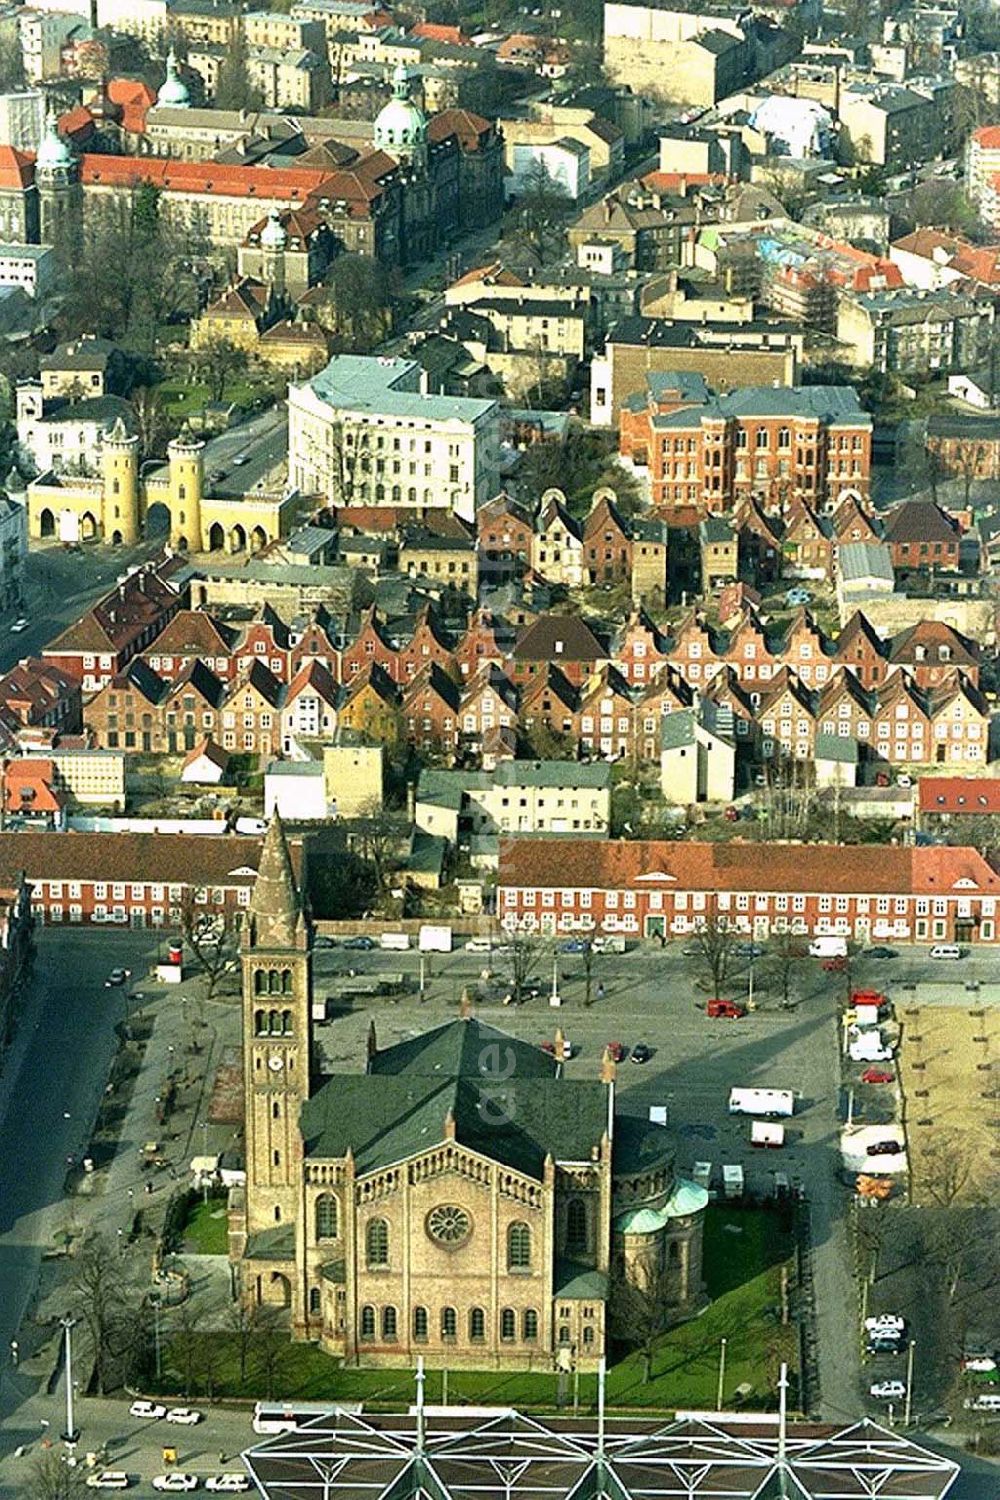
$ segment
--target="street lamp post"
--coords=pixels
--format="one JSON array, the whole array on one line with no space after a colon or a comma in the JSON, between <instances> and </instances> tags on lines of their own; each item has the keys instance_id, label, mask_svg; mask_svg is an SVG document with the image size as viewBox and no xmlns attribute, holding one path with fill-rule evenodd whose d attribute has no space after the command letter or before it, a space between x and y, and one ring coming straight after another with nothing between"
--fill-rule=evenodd
<instances>
[{"instance_id":1,"label":"street lamp post","mask_svg":"<svg viewBox=\"0 0 1000 1500\"><path fill-rule=\"evenodd\" d=\"M716 1400L716 1410L721 1412L723 1403L726 1359L727 1340L724 1336L720 1342L719 1364Z\"/></svg>"},{"instance_id":2,"label":"street lamp post","mask_svg":"<svg viewBox=\"0 0 1000 1500\"><path fill-rule=\"evenodd\" d=\"M71 1331L76 1324L76 1320L67 1314L59 1321L64 1331L65 1351L66 1415L66 1428L62 1436L67 1443L76 1443L80 1435L75 1425L74 1410Z\"/></svg>"},{"instance_id":3,"label":"street lamp post","mask_svg":"<svg viewBox=\"0 0 1000 1500\"><path fill-rule=\"evenodd\" d=\"M913 1376L915 1341L910 1340L908 1349L906 1385L904 1415L904 1425L907 1429L910 1424L912 1404Z\"/></svg>"}]
</instances>

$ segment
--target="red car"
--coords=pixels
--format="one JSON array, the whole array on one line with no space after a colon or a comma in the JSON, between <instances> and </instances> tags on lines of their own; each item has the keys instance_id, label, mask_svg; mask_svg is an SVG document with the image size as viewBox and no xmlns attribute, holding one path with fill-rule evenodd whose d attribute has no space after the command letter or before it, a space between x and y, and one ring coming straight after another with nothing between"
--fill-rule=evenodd
<instances>
[{"instance_id":1,"label":"red car","mask_svg":"<svg viewBox=\"0 0 1000 1500\"><path fill-rule=\"evenodd\" d=\"M892 1072L882 1068L874 1067L870 1067L861 1074L861 1082L867 1084L888 1084L894 1082L894 1076Z\"/></svg>"},{"instance_id":2,"label":"red car","mask_svg":"<svg viewBox=\"0 0 1000 1500\"><path fill-rule=\"evenodd\" d=\"M606 1052L615 1063L619 1063L625 1060L628 1055L628 1049L624 1044L619 1041L611 1041L606 1044Z\"/></svg>"},{"instance_id":3,"label":"red car","mask_svg":"<svg viewBox=\"0 0 1000 1500\"><path fill-rule=\"evenodd\" d=\"M842 972L846 970L847 966L847 961L846 957L840 956L828 958L822 962L822 969L826 972Z\"/></svg>"},{"instance_id":4,"label":"red car","mask_svg":"<svg viewBox=\"0 0 1000 1500\"><path fill-rule=\"evenodd\" d=\"M744 1017L746 1013L745 1007L738 1003L728 1000L716 998L708 1001L706 1009L708 1018L719 1018L738 1019Z\"/></svg>"}]
</instances>

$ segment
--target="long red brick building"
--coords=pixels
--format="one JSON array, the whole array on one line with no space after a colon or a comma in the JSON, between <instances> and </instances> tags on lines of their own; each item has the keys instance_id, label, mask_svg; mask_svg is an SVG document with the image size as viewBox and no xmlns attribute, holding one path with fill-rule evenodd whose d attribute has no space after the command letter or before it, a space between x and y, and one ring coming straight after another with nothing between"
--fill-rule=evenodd
<instances>
[{"instance_id":1,"label":"long red brick building","mask_svg":"<svg viewBox=\"0 0 1000 1500\"><path fill-rule=\"evenodd\" d=\"M501 841L496 910L503 926L556 934L597 931L629 937L684 937L712 917L725 917L741 932L764 940L773 932L790 931L806 936L835 933L857 941L996 943L1000 876L976 849L959 847L835 846L694 843L507 839Z\"/></svg>"}]
</instances>

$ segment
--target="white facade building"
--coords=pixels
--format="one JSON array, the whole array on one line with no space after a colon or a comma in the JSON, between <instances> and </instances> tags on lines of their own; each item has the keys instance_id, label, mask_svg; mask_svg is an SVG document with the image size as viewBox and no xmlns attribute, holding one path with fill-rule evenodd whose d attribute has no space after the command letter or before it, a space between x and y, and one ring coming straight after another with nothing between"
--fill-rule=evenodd
<instances>
[{"instance_id":1,"label":"white facade building","mask_svg":"<svg viewBox=\"0 0 1000 1500\"><path fill-rule=\"evenodd\" d=\"M591 180L590 151L586 145L569 137L562 137L553 143L515 143L512 150L512 175L506 179L506 187L514 195L522 193L542 166L553 183L563 190L569 199L576 201L588 188Z\"/></svg>"},{"instance_id":2,"label":"white facade building","mask_svg":"<svg viewBox=\"0 0 1000 1500\"><path fill-rule=\"evenodd\" d=\"M55 251L48 246L0 243L0 286L20 287L32 298L46 295L56 281L57 271Z\"/></svg>"},{"instance_id":3,"label":"white facade building","mask_svg":"<svg viewBox=\"0 0 1000 1500\"><path fill-rule=\"evenodd\" d=\"M830 112L815 100L772 95L763 100L750 117L749 125L767 137L770 153L797 158L824 156L830 154L833 131L833 124Z\"/></svg>"},{"instance_id":4,"label":"white facade building","mask_svg":"<svg viewBox=\"0 0 1000 1500\"><path fill-rule=\"evenodd\" d=\"M167 28L169 17L169 8L166 0L97 0L97 27L107 28L142 37L150 41L157 41Z\"/></svg>"},{"instance_id":5,"label":"white facade building","mask_svg":"<svg viewBox=\"0 0 1000 1500\"><path fill-rule=\"evenodd\" d=\"M7 145L21 151L37 151L45 126L45 102L43 94L38 89L0 94L0 145Z\"/></svg>"},{"instance_id":6,"label":"white facade building","mask_svg":"<svg viewBox=\"0 0 1000 1500\"><path fill-rule=\"evenodd\" d=\"M499 409L497 401L430 395L424 390L425 374L415 361L398 358L339 355L311 380L289 387L289 483L304 494L322 494L335 504L389 505L417 510L446 508L470 522L479 508L499 490Z\"/></svg>"},{"instance_id":7,"label":"white facade building","mask_svg":"<svg viewBox=\"0 0 1000 1500\"><path fill-rule=\"evenodd\" d=\"M76 11L69 13L31 8L22 10L18 17L20 41L25 75L29 82L36 83L60 76L62 47L67 37L79 27L89 25L88 17Z\"/></svg>"}]
</instances>

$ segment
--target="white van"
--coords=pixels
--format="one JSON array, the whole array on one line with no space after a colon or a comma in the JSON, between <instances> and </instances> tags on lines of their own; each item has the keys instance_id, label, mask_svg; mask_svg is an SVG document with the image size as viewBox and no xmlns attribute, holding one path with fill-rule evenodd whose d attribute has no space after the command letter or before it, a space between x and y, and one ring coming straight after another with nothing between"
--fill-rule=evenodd
<instances>
[{"instance_id":1,"label":"white van","mask_svg":"<svg viewBox=\"0 0 1000 1500\"><path fill-rule=\"evenodd\" d=\"M931 947L929 957L938 960L959 960L962 956L962 950L960 946L955 944L937 944Z\"/></svg>"},{"instance_id":2,"label":"white van","mask_svg":"<svg viewBox=\"0 0 1000 1500\"><path fill-rule=\"evenodd\" d=\"M965 1409L977 1411L1000 1411L1000 1393L982 1393L970 1399L966 1399L962 1404Z\"/></svg>"},{"instance_id":3,"label":"white van","mask_svg":"<svg viewBox=\"0 0 1000 1500\"><path fill-rule=\"evenodd\" d=\"M395 932L383 932L379 937L379 945L382 950L397 951L404 951L410 948L410 937L407 933Z\"/></svg>"}]
</instances>

